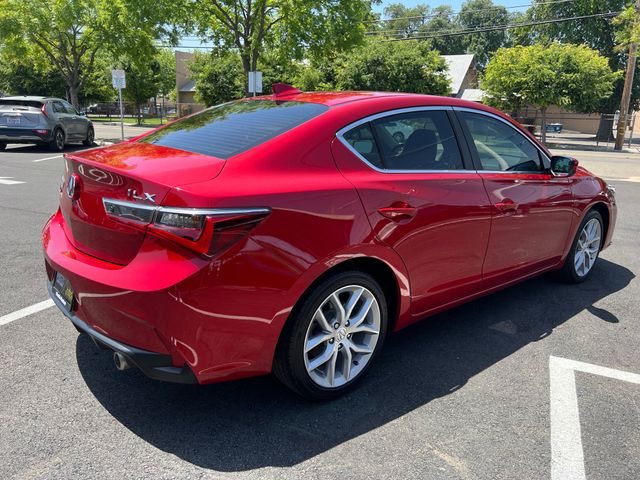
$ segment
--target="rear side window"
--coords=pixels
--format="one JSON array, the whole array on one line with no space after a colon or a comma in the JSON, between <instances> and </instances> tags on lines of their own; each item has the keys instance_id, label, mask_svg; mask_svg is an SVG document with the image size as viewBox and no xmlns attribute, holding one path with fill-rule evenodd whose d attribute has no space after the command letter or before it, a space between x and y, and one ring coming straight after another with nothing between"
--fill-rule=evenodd
<instances>
[{"instance_id":1,"label":"rear side window","mask_svg":"<svg viewBox=\"0 0 640 480\"><path fill-rule=\"evenodd\" d=\"M5 106L15 106L30 107L39 109L42 108L43 103L39 101L30 100L0 99L0 107Z\"/></svg>"},{"instance_id":2,"label":"rear side window","mask_svg":"<svg viewBox=\"0 0 640 480\"><path fill-rule=\"evenodd\" d=\"M237 155L271 139L325 112L329 107L319 104L288 101L280 102L268 100L250 100L225 104L211 108L174 123L139 140L140 142L153 144L224 159Z\"/></svg>"},{"instance_id":3,"label":"rear side window","mask_svg":"<svg viewBox=\"0 0 640 480\"><path fill-rule=\"evenodd\" d=\"M56 113L66 114L67 112L64 106L61 102L57 101L53 101L55 102L52 102L53 111Z\"/></svg>"},{"instance_id":4,"label":"rear side window","mask_svg":"<svg viewBox=\"0 0 640 480\"><path fill-rule=\"evenodd\" d=\"M499 120L484 115L467 112L462 112L462 117L468 128L474 143L483 170L500 171L510 171L539 172L543 170L538 149L525 136L514 128Z\"/></svg>"},{"instance_id":5,"label":"rear side window","mask_svg":"<svg viewBox=\"0 0 640 480\"><path fill-rule=\"evenodd\" d=\"M345 133L343 137L356 152L374 166L390 171L419 171L464 169L463 161L456 137L446 112L441 110L423 110L386 116L358 126Z\"/></svg>"}]
</instances>

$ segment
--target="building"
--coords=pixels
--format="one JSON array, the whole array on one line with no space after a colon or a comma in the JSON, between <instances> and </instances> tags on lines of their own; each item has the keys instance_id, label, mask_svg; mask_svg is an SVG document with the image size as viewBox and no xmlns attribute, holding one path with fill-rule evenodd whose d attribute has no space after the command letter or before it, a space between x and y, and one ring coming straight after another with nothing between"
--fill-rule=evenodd
<instances>
[{"instance_id":1,"label":"building","mask_svg":"<svg viewBox=\"0 0 640 480\"><path fill-rule=\"evenodd\" d=\"M442 55L448 67L448 73L451 80L451 96L459 98L463 98L463 93L468 89L478 89L478 73L476 68L475 55L471 54L463 54L461 55Z\"/></svg>"},{"instance_id":2,"label":"building","mask_svg":"<svg viewBox=\"0 0 640 480\"><path fill-rule=\"evenodd\" d=\"M187 115L203 109L204 105L197 103L194 98L195 92L195 81L190 78L191 74L189 64L194 58L193 53L189 52L175 51L176 63L176 95L177 109L180 116Z\"/></svg>"}]
</instances>

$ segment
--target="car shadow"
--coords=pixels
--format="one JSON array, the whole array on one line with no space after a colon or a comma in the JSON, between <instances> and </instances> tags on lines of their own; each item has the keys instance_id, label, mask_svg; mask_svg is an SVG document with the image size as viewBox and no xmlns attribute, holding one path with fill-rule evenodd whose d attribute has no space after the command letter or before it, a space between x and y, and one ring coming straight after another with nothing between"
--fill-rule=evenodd
<instances>
[{"instance_id":1,"label":"car shadow","mask_svg":"<svg viewBox=\"0 0 640 480\"><path fill-rule=\"evenodd\" d=\"M94 147L98 145L96 144L92 145L92 147L88 147L81 144L73 144L65 145L63 152L53 152L47 145L31 144L9 144L10 149L4 150L8 153L31 154L37 154L48 153L52 155L68 153Z\"/></svg>"},{"instance_id":2,"label":"car shadow","mask_svg":"<svg viewBox=\"0 0 640 480\"><path fill-rule=\"evenodd\" d=\"M585 309L607 322L619 321L611 312L592 306L605 297L624 288L635 277L631 271L617 264L601 259L589 281L579 285L566 285L546 276L534 279L433 317L389 337L382 354L359 388L332 402L321 404L308 402L296 397L270 376L208 386L181 385L158 382L146 378L138 371L116 372L109 352L99 352L87 336L79 336L76 347L77 361L84 380L98 401L119 421L138 436L160 449L198 466L219 471L242 471L268 466L292 466L396 419L429 402L464 387L469 379L532 342L540 340L551 334L555 328Z\"/></svg>"}]
</instances>

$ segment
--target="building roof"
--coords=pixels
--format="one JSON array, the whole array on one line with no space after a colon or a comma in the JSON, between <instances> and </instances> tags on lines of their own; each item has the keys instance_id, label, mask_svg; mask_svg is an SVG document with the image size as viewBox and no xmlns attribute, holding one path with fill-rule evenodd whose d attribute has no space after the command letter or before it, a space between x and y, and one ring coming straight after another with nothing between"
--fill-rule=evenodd
<instances>
[{"instance_id":1,"label":"building roof","mask_svg":"<svg viewBox=\"0 0 640 480\"><path fill-rule=\"evenodd\" d=\"M462 86L465 78L473 66L475 56L472 54L464 54L460 55L444 55L442 56L447 63L449 76L452 80L451 85L452 95L458 95Z\"/></svg>"},{"instance_id":2,"label":"building roof","mask_svg":"<svg viewBox=\"0 0 640 480\"><path fill-rule=\"evenodd\" d=\"M195 82L194 80L190 80L185 83L179 88L179 92L195 92L196 88L195 87Z\"/></svg>"},{"instance_id":3,"label":"building roof","mask_svg":"<svg viewBox=\"0 0 640 480\"><path fill-rule=\"evenodd\" d=\"M459 98L470 101L477 102L482 102L485 95L484 91L480 89L473 89L470 88L463 90Z\"/></svg>"}]
</instances>

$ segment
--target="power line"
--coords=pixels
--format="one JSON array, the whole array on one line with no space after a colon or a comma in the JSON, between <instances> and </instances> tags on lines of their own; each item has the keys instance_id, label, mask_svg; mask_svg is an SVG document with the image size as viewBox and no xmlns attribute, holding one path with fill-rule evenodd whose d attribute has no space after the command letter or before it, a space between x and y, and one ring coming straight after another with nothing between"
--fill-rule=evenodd
<instances>
[{"instance_id":1,"label":"power line","mask_svg":"<svg viewBox=\"0 0 640 480\"><path fill-rule=\"evenodd\" d=\"M469 29L465 29L448 33L441 33L437 32L425 35L413 35L408 37L383 40L389 42L435 38L480 33L525 27L556 23L593 18L611 18L616 16L621 12L609 12L607 13L602 13L587 15L531 22L524 22L508 25L484 27Z\"/></svg>"},{"instance_id":2,"label":"power line","mask_svg":"<svg viewBox=\"0 0 640 480\"><path fill-rule=\"evenodd\" d=\"M462 10L455 12L450 12L432 13L424 15L411 16L383 19L367 20L362 23L367 24L374 24L384 22L391 22L399 20L420 19L425 19L434 18L442 16L457 16L462 13L475 12L482 12L489 9L483 8L481 9L474 9ZM574 2L576 0L548 0L550 1L538 2L534 4L530 3L526 4L510 6L497 5L493 5L489 8L495 8L514 9L521 8L544 5L558 4L570 2Z\"/></svg>"}]
</instances>

